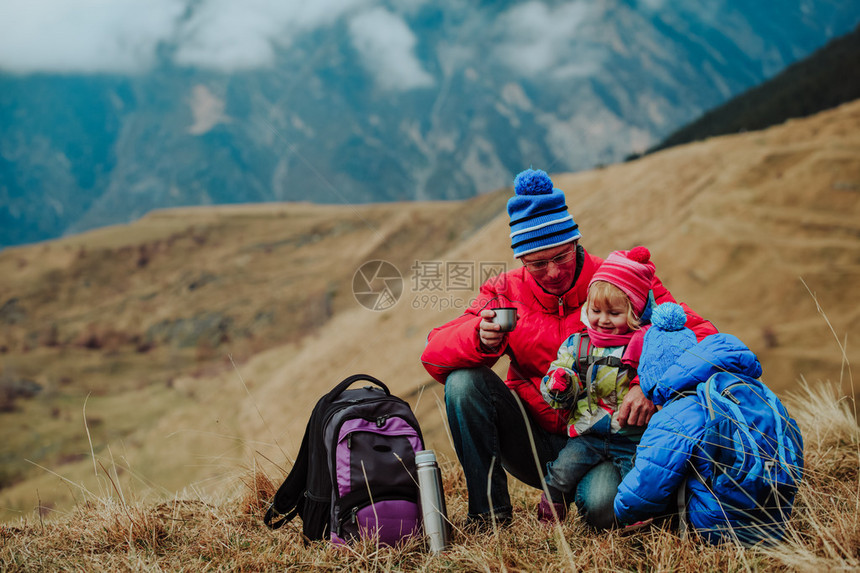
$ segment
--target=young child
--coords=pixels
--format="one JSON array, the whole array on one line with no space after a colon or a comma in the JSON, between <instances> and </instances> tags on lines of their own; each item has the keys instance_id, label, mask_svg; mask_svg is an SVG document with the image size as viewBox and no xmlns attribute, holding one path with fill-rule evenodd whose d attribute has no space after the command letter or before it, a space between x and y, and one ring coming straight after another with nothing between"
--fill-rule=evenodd
<instances>
[{"instance_id":1,"label":"young child","mask_svg":"<svg viewBox=\"0 0 860 573\"><path fill-rule=\"evenodd\" d=\"M548 464L546 481L549 499L543 493L538 509L538 519L544 523L564 519L580 481L592 468L605 461L613 462L622 476L630 470L637 444L643 430L638 427L622 427L617 419L617 411L629 389L631 383L638 383L636 372L644 330L640 325L649 313L653 299L650 290L655 271L648 249L637 247L628 252L618 251L611 253L595 273L590 283L582 321L587 326L587 337L577 333L571 336L559 347L558 355L541 384L541 392L547 403L568 418L568 442L554 461Z\"/></svg>"},{"instance_id":2,"label":"young child","mask_svg":"<svg viewBox=\"0 0 860 573\"><path fill-rule=\"evenodd\" d=\"M778 398L757 379L763 374L758 358L736 337L729 334L711 334L698 343L693 332L684 327L685 313L679 305L666 302L653 309L651 327L645 335L639 365L640 386L645 396L662 408L652 418L641 439L633 469L623 478L614 502L615 515L622 524L679 513L681 527L689 526L709 542L737 541L746 545L782 538L803 468L802 438L795 421L790 418ZM731 440L725 440L722 424L729 424Z\"/></svg>"}]
</instances>

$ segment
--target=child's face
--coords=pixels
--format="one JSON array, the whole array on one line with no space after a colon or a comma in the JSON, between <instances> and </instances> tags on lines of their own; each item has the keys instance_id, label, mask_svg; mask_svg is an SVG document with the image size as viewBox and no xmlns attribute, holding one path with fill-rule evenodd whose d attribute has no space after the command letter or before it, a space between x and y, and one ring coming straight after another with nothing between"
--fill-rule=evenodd
<instances>
[{"instance_id":1,"label":"child's face","mask_svg":"<svg viewBox=\"0 0 860 573\"><path fill-rule=\"evenodd\" d=\"M629 327L627 323L627 310L626 305L608 305L602 302L592 301L588 306L587 313L589 321L593 328L599 332L607 334L624 334L629 331Z\"/></svg>"}]
</instances>

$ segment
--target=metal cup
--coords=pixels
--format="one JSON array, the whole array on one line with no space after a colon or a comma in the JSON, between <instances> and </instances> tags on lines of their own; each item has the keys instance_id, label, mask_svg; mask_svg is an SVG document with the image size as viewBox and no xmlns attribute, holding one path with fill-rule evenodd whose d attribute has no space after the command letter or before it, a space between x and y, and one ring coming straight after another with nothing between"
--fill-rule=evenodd
<instances>
[{"instance_id":1,"label":"metal cup","mask_svg":"<svg viewBox=\"0 0 860 573\"><path fill-rule=\"evenodd\" d=\"M516 307L502 307L492 309L495 313L493 320L493 322L501 326L501 332L509 332L514 330L517 322L517 311Z\"/></svg>"}]
</instances>

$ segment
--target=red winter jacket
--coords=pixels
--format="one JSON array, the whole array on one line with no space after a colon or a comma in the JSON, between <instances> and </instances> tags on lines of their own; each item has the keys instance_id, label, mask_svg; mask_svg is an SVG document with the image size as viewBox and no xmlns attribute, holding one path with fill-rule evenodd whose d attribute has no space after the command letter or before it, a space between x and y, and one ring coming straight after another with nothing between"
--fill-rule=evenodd
<instances>
[{"instance_id":1,"label":"red winter jacket","mask_svg":"<svg viewBox=\"0 0 860 573\"><path fill-rule=\"evenodd\" d=\"M437 381L444 383L449 373L455 369L483 366L491 367L504 353L511 359L505 384L518 394L527 409L542 428L555 433L566 434L566 420L560 412L551 408L543 399L540 392L540 382L555 358L559 347L570 334L586 330L580 319L582 305L586 302L588 284L602 259L585 253L582 268L572 288L562 296L546 293L523 266L492 278L483 284L475 301L461 316L430 332L421 360L427 370ZM478 334L479 314L484 307L492 308L499 306L517 306L518 320L515 330L509 333L497 351L489 354L482 349ZM715 327L682 304L688 316L686 325L695 332L698 339L717 332ZM652 288L657 303L676 301L656 276Z\"/></svg>"}]
</instances>

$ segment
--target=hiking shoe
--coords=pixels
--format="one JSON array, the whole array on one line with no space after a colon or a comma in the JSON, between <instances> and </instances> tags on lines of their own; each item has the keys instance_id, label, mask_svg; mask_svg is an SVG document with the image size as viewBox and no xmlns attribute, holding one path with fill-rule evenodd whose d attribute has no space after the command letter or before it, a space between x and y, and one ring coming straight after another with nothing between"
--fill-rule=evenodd
<instances>
[{"instance_id":1,"label":"hiking shoe","mask_svg":"<svg viewBox=\"0 0 860 573\"><path fill-rule=\"evenodd\" d=\"M547 498L545 493L542 493L537 512L538 521L545 524L552 524L563 521L567 514L568 508L566 504L552 502Z\"/></svg>"},{"instance_id":2,"label":"hiking shoe","mask_svg":"<svg viewBox=\"0 0 860 573\"><path fill-rule=\"evenodd\" d=\"M648 518L648 519L641 521L636 522L632 524L627 525L619 529L619 534L623 536L632 534L651 527L654 522L654 518Z\"/></svg>"}]
</instances>

